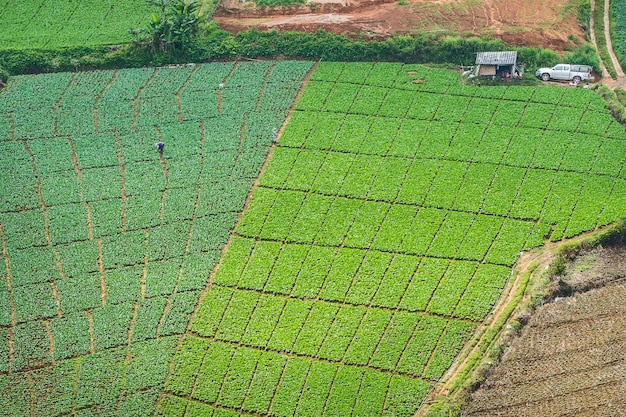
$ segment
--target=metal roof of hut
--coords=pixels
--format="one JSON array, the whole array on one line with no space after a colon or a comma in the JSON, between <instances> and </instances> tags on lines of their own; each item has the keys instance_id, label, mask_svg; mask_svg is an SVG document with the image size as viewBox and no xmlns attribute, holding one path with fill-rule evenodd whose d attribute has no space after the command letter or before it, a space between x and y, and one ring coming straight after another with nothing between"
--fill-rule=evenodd
<instances>
[{"instance_id":1,"label":"metal roof of hut","mask_svg":"<svg viewBox=\"0 0 626 417\"><path fill-rule=\"evenodd\" d=\"M502 52L478 52L476 58L476 65L516 65L517 51L504 51Z\"/></svg>"}]
</instances>

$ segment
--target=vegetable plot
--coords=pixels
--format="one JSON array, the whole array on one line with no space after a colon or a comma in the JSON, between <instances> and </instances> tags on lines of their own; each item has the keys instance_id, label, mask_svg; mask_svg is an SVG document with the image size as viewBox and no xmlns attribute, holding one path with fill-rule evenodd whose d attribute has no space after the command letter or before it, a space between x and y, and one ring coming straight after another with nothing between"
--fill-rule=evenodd
<instances>
[{"instance_id":1,"label":"vegetable plot","mask_svg":"<svg viewBox=\"0 0 626 417\"><path fill-rule=\"evenodd\" d=\"M204 287L269 150L273 127L280 127L312 63L283 61L251 63L224 63L166 68L16 76L0 94L0 119L9 123L0 130L0 172L3 188L0 194L0 271L0 403L9 408L1 413L13 416L66 415L139 416L150 415L163 384L179 338L185 330ZM245 339L261 342L265 317L258 317L259 327ZM234 321L231 329L221 329L226 338L235 339L237 326ZM154 149L156 141L165 141L163 156ZM231 392L222 402L232 405L238 391ZM268 299L264 307L268 312L278 307ZM257 272L250 269L245 278L252 283ZM273 253L268 247L260 261Z\"/></svg>"},{"instance_id":2,"label":"vegetable plot","mask_svg":"<svg viewBox=\"0 0 626 417\"><path fill-rule=\"evenodd\" d=\"M420 66L383 63L318 63L269 161L208 288L193 317L176 359L158 410L163 415L209 415L412 416L434 383L439 380L496 302L521 251L542 244L544 239L560 240L611 222L624 214L624 152L615 152L626 140L623 127L608 118L601 101L593 92L581 89L459 86L454 72Z\"/></svg>"},{"instance_id":3,"label":"vegetable plot","mask_svg":"<svg viewBox=\"0 0 626 417\"><path fill-rule=\"evenodd\" d=\"M159 9L140 0L119 0L99 1L89 0L77 2L60 1L33 0L17 4L12 1L2 1L3 9L0 13L0 25L5 29L0 36L0 49L27 48L50 48L92 45L108 45L129 42L128 28L142 27L153 11L155 14Z\"/></svg>"}]
</instances>

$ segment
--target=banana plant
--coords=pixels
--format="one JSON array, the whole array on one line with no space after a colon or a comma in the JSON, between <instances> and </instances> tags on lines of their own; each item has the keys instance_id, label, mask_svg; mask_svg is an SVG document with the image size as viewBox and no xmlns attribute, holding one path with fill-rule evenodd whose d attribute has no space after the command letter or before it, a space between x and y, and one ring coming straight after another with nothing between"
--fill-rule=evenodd
<instances>
[{"instance_id":1,"label":"banana plant","mask_svg":"<svg viewBox=\"0 0 626 417\"><path fill-rule=\"evenodd\" d=\"M129 32L132 39L138 43L149 43L155 51L159 51L164 52L169 49L184 50L192 41L198 31L199 15L199 3L195 0L145 0L149 5L158 8L159 12L152 14L147 27L138 29L131 29Z\"/></svg>"}]
</instances>

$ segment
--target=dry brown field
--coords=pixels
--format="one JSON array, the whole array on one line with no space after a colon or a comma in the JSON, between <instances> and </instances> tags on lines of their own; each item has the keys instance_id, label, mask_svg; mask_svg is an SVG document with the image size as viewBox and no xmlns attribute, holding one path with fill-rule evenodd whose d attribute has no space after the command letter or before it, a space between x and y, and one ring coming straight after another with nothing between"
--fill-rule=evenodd
<instances>
[{"instance_id":1,"label":"dry brown field","mask_svg":"<svg viewBox=\"0 0 626 417\"><path fill-rule=\"evenodd\" d=\"M567 265L567 274L563 277L561 287L573 296L561 297L537 310L494 371L474 394L462 415L469 417L481 417L514 416L518 417L599 416L626 416L626 283L626 250L622 248L600 248L580 256Z\"/></svg>"}]
</instances>

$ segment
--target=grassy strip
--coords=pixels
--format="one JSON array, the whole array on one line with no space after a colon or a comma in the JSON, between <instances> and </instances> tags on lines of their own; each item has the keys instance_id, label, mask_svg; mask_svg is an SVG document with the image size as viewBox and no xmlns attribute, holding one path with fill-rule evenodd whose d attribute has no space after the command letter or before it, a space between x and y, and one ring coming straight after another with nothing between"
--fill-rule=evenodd
<instances>
[{"instance_id":1,"label":"grassy strip","mask_svg":"<svg viewBox=\"0 0 626 417\"><path fill-rule=\"evenodd\" d=\"M607 107L615 119L622 124L626 124L626 112L625 108L626 98L626 93L622 90L617 90L613 91L604 85L600 85L596 91L605 101Z\"/></svg>"},{"instance_id":2,"label":"grassy strip","mask_svg":"<svg viewBox=\"0 0 626 417\"><path fill-rule=\"evenodd\" d=\"M622 68L626 68L626 35L624 30L626 27L626 12L624 8L626 4L625 0L610 0L611 5L609 11L610 33L611 39L614 51Z\"/></svg>"},{"instance_id":3,"label":"grassy strip","mask_svg":"<svg viewBox=\"0 0 626 417\"><path fill-rule=\"evenodd\" d=\"M558 255L569 258L575 257L580 251L592 249L603 244L603 246L609 245L624 244L626 241L626 218L622 218L607 228L597 233L591 235L583 239L578 240L578 239L566 243L560 246L556 252Z\"/></svg>"},{"instance_id":4,"label":"grassy strip","mask_svg":"<svg viewBox=\"0 0 626 417\"><path fill-rule=\"evenodd\" d=\"M611 8L609 11L609 23L611 35L611 42L613 45L613 49L622 68L626 68L626 29L626 10L623 9L626 5L626 0L611 0Z\"/></svg>"},{"instance_id":5,"label":"grassy strip","mask_svg":"<svg viewBox=\"0 0 626 417\"><path fill-rule=\"evenodd\" d=\"M614 80L618 77L609 54L606 43L604 23L604 0L595 0L595 6L593 15L594 21L594 31L597 45L601 59L610 75Z\"/></svg>"},{"instance_id":6,"label":"grassy strip","mask_svg":"<svg viewBox=\"0 0 626 417\"><path fill-rule=\"evenodd\" d=\"M144 47L129 44L115 47L84 47L45 49L17 49L0 51L0 75L3 71L12 75L27 73L83 70L109 68L126 68L238 58L238 57L257 58L289 57L330 61L396 61L408 63L429 63L474 65L476 51L517 50L519 61L529 67L551 65L564 57L549 49L511 46L499 40L449 36L438 38L427 36L396 36L380 41L353 39L319 30L314 33L268 31L260 32L254 29L233 34L218 28L216 24L210 23L198 40L185 49L163 53ZM589 45L585 44L567 56L576 57L577 63L595 65L589 59Z\"/></svg>"}]
</instances>

